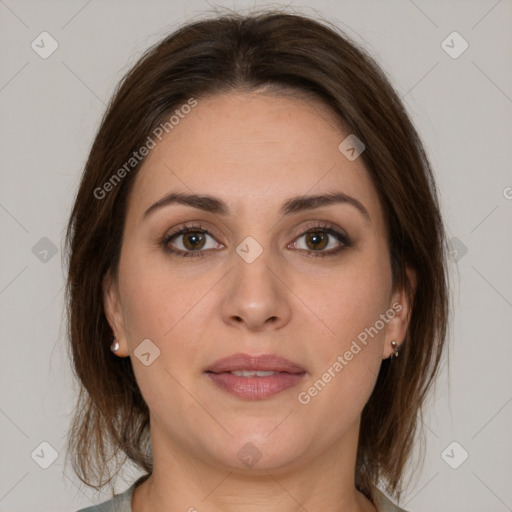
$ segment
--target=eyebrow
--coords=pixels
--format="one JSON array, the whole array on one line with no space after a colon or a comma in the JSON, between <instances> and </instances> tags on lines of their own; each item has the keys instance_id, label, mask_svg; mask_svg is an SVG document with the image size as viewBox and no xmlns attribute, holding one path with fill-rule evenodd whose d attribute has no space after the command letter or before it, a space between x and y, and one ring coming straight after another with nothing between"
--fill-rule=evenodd
<instances>
[{"instance_id":1,"label":"eyebrow","mask_svg":"<svg viewBox=\"0 0 512 512\"><path fill-rule=\"evenodd\" d=\"M355 198L341 192L334 192L329 194L305 196L307 195L293 197L285 201L281 207L280 214L284 216L304 211L308 211L322 207L337 204L347 204L353 206L364 216L367 221L371 221L369 213L362 203ZM231 213L231 211L225 202L218 198L208 195L189 194L173 192L166 195L149 207L143 214L143 220L155 211L173 204L180 204L192 207L200 210L218 215L225 216Z\"/></svg>"}]
</instances>

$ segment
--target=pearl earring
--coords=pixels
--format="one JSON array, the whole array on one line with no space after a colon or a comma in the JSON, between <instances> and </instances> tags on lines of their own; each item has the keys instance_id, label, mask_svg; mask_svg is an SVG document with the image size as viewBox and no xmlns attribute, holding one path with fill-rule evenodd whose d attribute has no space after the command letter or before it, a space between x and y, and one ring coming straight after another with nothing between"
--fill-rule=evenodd
<instances>
[{"instance_id":1,"label":"pearl earring","mask_svg":"<svg viewBox=\"0 0 512 512\"><path fill-rule=\"evenodd\" d=\"M117 352L119 350L120 346L119 342L115 341L117 337L113 336L110 341L112 342L110 348L113 353Z\"/></svg>"}]
</instances>

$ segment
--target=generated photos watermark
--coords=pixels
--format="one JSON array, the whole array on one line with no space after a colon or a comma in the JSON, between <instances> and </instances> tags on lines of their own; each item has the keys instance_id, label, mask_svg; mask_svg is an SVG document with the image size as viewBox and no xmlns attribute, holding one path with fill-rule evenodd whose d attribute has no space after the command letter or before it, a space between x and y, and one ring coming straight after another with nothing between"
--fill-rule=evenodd
<instances>
[{"instance_id":1,"label":"generated photos watermark","mask_svg":"<svg viewBox=\"0 0 512 512\"><path fill-rule=\"evenodd\" d=\"M403 307L400 303L396 302L386 312L380 315L379 319L375 322L373 326L366 328L358 334L357 339L353 340L349 349L345 351L342 355L338 355L336 359L315 383L305 391L301 391L298 395L298 401L303 405L310 403L311 399L319 394L333 378L337 376L341 371L368 343L368 336L372 339L382 330L389 321L395 317L397 313L401 311Z\"/></svg>"},{"instance_id":2,"label":"generated photos watermark","mask_svg":"<svg viewBox=\"0 0 512 512\"><path fill-rule=\"evenodd\" d=\"M162 140L164 133L167 134L184 119L186 115L190 113L193 107L197 106L197 100L193 98L189 98L179 109L175 109L174 113L169 117L167 121L157 126L147 138L145 142L138 150L133 152L131 157L100 187L95 188L93 194L96 199L101 200L120 183L123 178L129 173L148 155L151 150L155 148L157 143L155 139Z\"/></svg>"}]
</instances>

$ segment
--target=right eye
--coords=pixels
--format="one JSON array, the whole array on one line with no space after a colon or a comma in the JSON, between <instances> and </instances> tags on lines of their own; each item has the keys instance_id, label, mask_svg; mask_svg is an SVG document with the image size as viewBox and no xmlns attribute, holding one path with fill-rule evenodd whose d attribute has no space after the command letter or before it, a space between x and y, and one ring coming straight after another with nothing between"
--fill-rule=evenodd
<instances>
[{"instance_id":1,"label":"right eye","mask_svg":"<svg viewBox=\"0 0 512 512\"><path fill-rule=\"evenodd\" d=\"M203 256L201 253L207 250L224 247L216 241L210 243L209 247L207 246L209 237L215 240L210 232L199 225L186 225L181 227L177 230L171 233L167 234L161 242L166 252L185 257L192 257ZM175 239L180 240L177 247L170 243Z\"/></svg>"}]
</instances>

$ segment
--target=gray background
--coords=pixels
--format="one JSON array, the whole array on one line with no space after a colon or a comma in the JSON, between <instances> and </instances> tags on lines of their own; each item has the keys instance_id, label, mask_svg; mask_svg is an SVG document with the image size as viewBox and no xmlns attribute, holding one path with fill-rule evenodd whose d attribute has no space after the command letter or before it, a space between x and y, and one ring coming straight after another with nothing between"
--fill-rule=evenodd
<instances>
[{"instance_id":1,"label":"gray background","mask_svg":"<svg viewBox=\"0 0 512 512\"><path fill-rule=\"evenodd\" d=\"M454 315L450 335L451 353L425 416L427 446L424 466L411 480L402 504L410 512L503 512L512 510L512 440L510 435L512 414L511 332L512 322L512 232L510 225L512 198L511 151L512 72L511 25L512 4L510 0L448 1L322 1L298 3L291 5L306 14L319 14L339 25L370 51L384 68L405 103L425 143L437 177L443 211L454 250L451 264ZM64 229L84 161L103 112L117 82L148 46L191 17L209 10L211 4L199 1L40 1L0 0L0 120L1 159L0 220L1 226L0 303L2 338L0 365L0 512L73 511L108 498L82 485L64 461L64 440L76 392L65 350L62 251ZM49 32L60 46L47 60L40 57L30 46L43 30ZM447 54L441 43L455 30L469 43L469 48L456 59ZM137 473L129 466L116 486L117 493L129 486ZM57 458L46 470L39 466L51 455L45 441L57 451ZM254 3L240 1L215 4L235 8L250 7ZM461 48L460 41L447 39L454 52Z\"/></svg>"}]
</instances>

